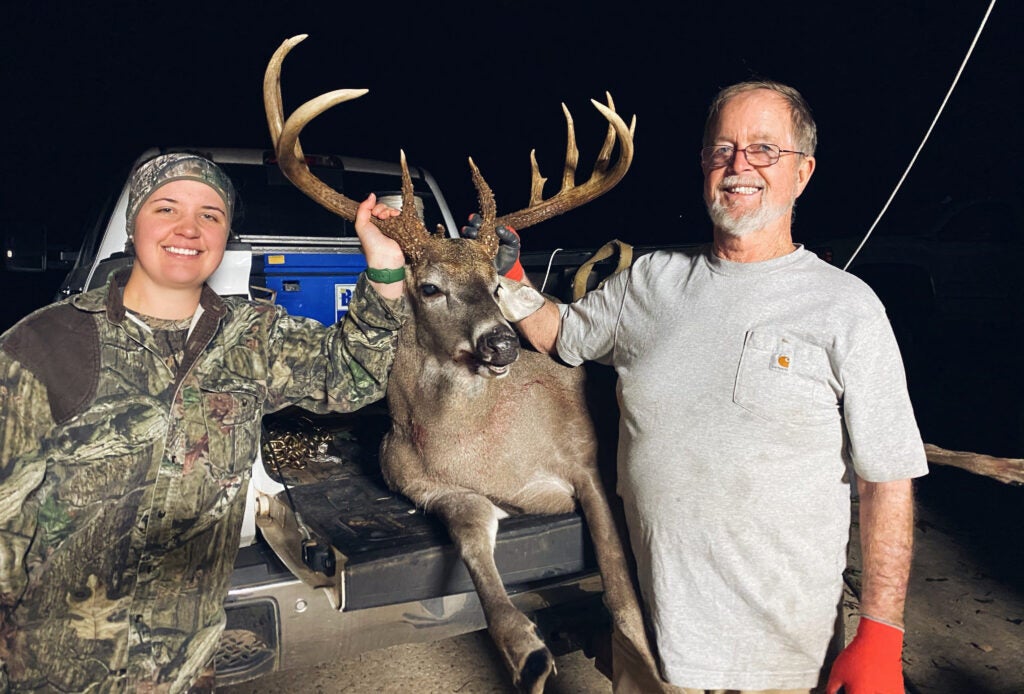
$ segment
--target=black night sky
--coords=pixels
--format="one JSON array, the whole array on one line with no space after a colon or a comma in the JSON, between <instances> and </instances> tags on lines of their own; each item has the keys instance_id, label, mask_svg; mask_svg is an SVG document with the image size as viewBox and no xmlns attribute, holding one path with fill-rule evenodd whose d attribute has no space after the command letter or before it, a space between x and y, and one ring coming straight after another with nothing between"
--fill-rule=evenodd
<instances>
[{"instance_id":1,"label":"black night sky","mask_svg":"<svg viewBox=\"0 0 1024 694\"><path fill-rule=\"evenodd\" d=\"M560 102L567 103L576 120L582 178L588 174L606 126L588 101L610 91L621 114L638 114L635 163L619 187L591 205L524 233L527 247L594 246L616 237L635 244L703 240L710 234L701 200L697 154L706 104L720 86L751 77L775 78L800 88L815 111L820 133L817 174L801 200L795 235L802 241L863 234L884 205L936 114L991 1L882 0L856 3L794 2L649 3L497 2L349 2L61 3L4 3L1 69L6 120L0 217L5 237L38 236L45 229L50 241L74 245L96 204L139 152L151 145L266 147L268 142L260 85L267 60L283 39L302 32L310 35L285 61L283 82L286 109L333 88L366 87L371 93L318 118L302 136L306 151L397 160L399 150L435 174L457 219L476 207L465 159L473 155L497 195L500 212L524 206L529 191L529 150L534 147L551 191L560 176L565 134ZM1010 0L1000 0L932 137L878 232L905 222L945 198L1019 191L1021 96L1020 6ZM0 272L7 301L4 326L44 302L60 278Z\"/></svg>"},{"instance_id":2,"label":"black night sky","mask_svg":"<svg viewBox=\"0 0 1024 694\"><path fill-rule=\"evenodd\" d=\"M121 183L132 161L149 146L270 148L261 91L266 62L285 38L309 33L284 63L283 88L286 111L334 88L369 88L369 94L320 116L302 135L304 151L398 161L399 151L435 175L457 220L477 208L466 159L472 155L496 194L499 214L526 206L530 182L529 152L534 147L551 195L560 177L565 148L564 101L574 116L580 153L580 182L589 174L607 125L590 103L610 91L621 114L637 114L636 155L627 177L604 198L522 233L526 249L594 248L615 237L638 246L709 240L710 228L703 205L698 157L706 106L719 88L745 79L768 78L792 84L809 100L819 128L817 169L798 206L794 238L809 244L865 235L895 189L946 95L993 0L702 0L695 2L667 0L460 0L176 1L104 0L6 0L0 10L0 101L4 113L0 165L0 242L35 240L76 248L94 209ZM948 105L874 237L927 227L943 204L992 195L1024 204L1024 2L997 0ZM960 336L964 351L937 345L935 371L949 380L908 377L925 439L953 449L1022 456L1020 336L989 330ZM975 552L992 557L985 571L1021 586L1021 489L950 467L936 466L918 487L920 501L941 504L944 515L962 515ZM0 331L53 299L64 272L15 273L0 265ZM991 338L993 359L980 352L985 337Z\"/></svg>"}]
</instances>

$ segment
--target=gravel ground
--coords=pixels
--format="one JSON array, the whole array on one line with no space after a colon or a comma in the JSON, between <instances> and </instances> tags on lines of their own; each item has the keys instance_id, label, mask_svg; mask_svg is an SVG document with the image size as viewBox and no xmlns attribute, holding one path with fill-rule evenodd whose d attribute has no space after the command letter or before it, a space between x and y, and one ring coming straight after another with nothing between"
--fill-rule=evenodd
<instances>
[{"instance_id":1,"label":"gravel ground","mask_svg":"<svg viewBox=\"0 0 1024 694\"><path fill-rule=\"evenodd\" d=\"M349 661L320 666L307 673L282 672L252 682L216 690L226 694L280 694L286 692L301 692L305 694L366 694L415 692L419 694L516 694L508 674L486 632L476 632L430 644L401 645L365 654ZM612 692L610 682L594 668L593 661L579 651L556 658L557 675L548 680L546 694L604 694Z\"/></svg>"},{"instance_id":2,"label":"gravel ground","mask_svg":"<svg viewBox=\"0 0 1024 694\"><path fill-rule=\"evenodd\" d=\"M908 694L1023 694L1024 688L1024 545L1019 538L1024 537L1024 488L1008 486L955 469L933 466L931 475L919 481L914 561L907 605L907 637L903 656ZM250 683L217 690L231 694L330 693L515 694L508 675L485 631L434 643L398 646L362 655L350 661L324 665L305 673L280 672ZM558 675L548 682L547 694L604 694L611 691L610 684L581 651L557 658ZM854 591L848 591L845 607L848 639L856 623L857 602ZM859 583L859 543L853 541L848 579L855 589Z\"/></svg>"},{"instance_id":3,"label":"gravel ground","mask_svg":"<svg viewBox=\"0 0 1024 694\"><path fill-rule=\"evenodd\" d=\"M916 483L917 505L915 523L914 554L905 615L906 631L903 660L907 694L1024 694L1024 547L1022 543L1024 488L1010 486L957 469L932 465L930 474ZM854 591L847 591L845 607L847 638L852 638L857 623L860 551L854 532L847 581Z\"/></svg>"}]
</instances>

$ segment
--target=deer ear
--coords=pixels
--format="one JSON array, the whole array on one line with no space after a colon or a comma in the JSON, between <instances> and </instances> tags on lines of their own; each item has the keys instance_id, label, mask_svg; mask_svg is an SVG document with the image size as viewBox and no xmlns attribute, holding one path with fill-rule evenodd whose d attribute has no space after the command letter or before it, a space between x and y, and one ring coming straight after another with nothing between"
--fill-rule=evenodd
<instances>
[{"instance_id":1,"label":"deer ear","mask_svg":"<svg viewBox=\"0 0 1024 694\"><path fill-rule=\"evenodd\" d=\"M510 322L517 323L538 311L545 303L544 297L531 286L517 282L506 277L499 276L499 287L497 302L504 318Z\"/></svg>"}]
</instances>

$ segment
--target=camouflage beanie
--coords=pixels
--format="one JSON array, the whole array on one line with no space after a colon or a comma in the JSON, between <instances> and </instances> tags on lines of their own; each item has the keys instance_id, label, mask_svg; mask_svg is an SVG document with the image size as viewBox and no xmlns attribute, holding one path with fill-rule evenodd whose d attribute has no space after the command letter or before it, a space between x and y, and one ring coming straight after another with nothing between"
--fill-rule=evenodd
<instances>
[{"instance_id":1,"label":"camouflage beanie","mask_svg":"<svg viewBox=\"0 0 1024 694\"><path fill-rule=\"evenodd\" d=\"M217 192L225 203L228 226L230 230L235 202L235 191L230 179L221 168L207 159L195 154L182 152L161 155L140 164L133 173L130 184L129 196L126 214L126 227L128 239L125 251L132 252L136 218L143 204L160 187L175 180L194 180L206 184Z\"/></svg>"}]
</instances>

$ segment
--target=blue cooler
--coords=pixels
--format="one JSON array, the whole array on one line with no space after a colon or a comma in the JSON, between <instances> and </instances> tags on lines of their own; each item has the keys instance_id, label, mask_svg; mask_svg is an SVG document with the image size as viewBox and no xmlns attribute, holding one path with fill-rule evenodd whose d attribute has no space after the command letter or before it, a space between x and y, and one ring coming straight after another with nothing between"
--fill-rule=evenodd
<instances>
[{"instance_id":1,"label":"blue cooler","mask_svg":"<svg viewBox=\"0 0 1024 694\"><path fill-rule=\"evenodd\" d=\"M365 256L357 252L348 254L336 253L299 253L265 254L263 258L263 271L266 287L276 292L276 303L282 306L291 314L313 318L326 325L331 325L341 319L347 311L359 275L367 266Z\"/></svg>"}]
</instances>

